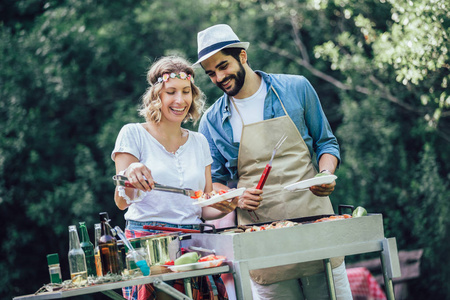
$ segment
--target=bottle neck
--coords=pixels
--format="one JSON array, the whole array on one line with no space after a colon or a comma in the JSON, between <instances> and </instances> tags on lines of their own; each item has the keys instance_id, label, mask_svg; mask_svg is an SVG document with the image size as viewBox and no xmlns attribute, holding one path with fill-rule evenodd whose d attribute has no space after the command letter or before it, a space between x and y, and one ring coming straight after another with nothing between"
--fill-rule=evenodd
<instances>
[{"instance_id":1,"label":"bottle neck","mask_svg":"<svg viewBox=\"0 0 450 300\"><path fill-rule=\"evenodd\" d=\"M114 239L115 239L111 231L111 228L108 222L102 221L101 224L101 236L109 236Z\"/></svg>"},{"instance_id":2,"label":"bottle neck","mask_svg":"<svg viewBox=\"0 0 450 300\"><path fill-rule=\"evenodd\" d=\"M70 228L69 231L69 245L70 249L79 249L81 248L79 239L78 234L76 230L76 228Z\"/></svg>"},{"instance_id":3,"label":"bottle neck","mask_svg":"<svg viewBox=\"0 0 450 300\"><path fill-rule=\"evenodd\" d=\"M101 225L99 224L95 224L95 246L96 248L98 246L98 242L101 236Z\"/></svg>"},{"instance_id":4,"label":"bottle neck","mask_svg":"<svg viewBox=\"0 0 450 300\"><path fill-rule=\"evenodd\" d=\"M89 243L90 241L87 229L85 226L80 226L81 238L81 243Z\"/></svg>"}]
</instances>

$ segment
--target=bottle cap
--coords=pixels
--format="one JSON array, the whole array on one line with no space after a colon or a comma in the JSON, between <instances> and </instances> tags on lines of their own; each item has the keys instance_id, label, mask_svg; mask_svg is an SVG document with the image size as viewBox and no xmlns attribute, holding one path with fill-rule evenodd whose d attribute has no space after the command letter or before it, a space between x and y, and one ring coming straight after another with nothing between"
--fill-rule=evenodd
<instances>
[{"instance_id":1,"label":"bottle cap","mask_svg":"<svg viewBox=\"0 0 450 300\"><path fill-rule=\"evenodd\" d=\"M80 228L85 227L85 222L79 222L79 224Z\"/></svg>"},{"instance_id":2,"label":"bottle cap","mask_svg":"<svg viewBox=\"0 0 450 300\"><path fill-rule=\"evenodd\" d=\"M109 221L109 217L107 212L103 212L99 213L99 218L101 222L107 221L105 222L108 222Z\"/></svg>"},{"instance_id":3,"label":"bottle cap","mask_svg":"<svg viewBox=\"0 0 450 300\"><path fill-rule=\"evenodd\" d=\"M59 264L59 257L58 253L53 253L55 254L49 254L47 255L47 259L48 265L49 265Z\"/></svg>"}]
</instances>

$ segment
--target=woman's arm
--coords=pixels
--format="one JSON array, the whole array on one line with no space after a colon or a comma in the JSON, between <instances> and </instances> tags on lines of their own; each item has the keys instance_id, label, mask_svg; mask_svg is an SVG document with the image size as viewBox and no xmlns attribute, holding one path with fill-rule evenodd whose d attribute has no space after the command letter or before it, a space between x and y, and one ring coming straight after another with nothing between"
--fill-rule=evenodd
<instances>
[{"instance_id":1,"label":"woman's arm","mask_svg":"<svg viewBox=\"0 0 450 300\"><path fill-rule=\"evenodd\" d=\"M208 206L202 208L202 215L203 219L208 220L218 219L223 217L234 210L237 204L238 196L231 201L225 200L212 205ZM211 172L211 164L205 168L205 176L206 180L205 193L208 193L212 191L214 185L214 190L218 191L222 189L226 190L230 189L227 186L219 183L212 183Z\"/></svg>"}]
</instances>

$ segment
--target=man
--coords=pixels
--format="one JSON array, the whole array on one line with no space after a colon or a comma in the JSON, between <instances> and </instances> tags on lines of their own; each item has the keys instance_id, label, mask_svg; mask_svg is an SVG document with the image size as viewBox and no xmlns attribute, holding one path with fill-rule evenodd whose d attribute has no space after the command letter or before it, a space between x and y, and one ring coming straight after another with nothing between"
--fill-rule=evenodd
<instances>
[{"instance_id":1,"label":"man","mask_svg":"<svg viewBox=\"0 0 450 300\"><path fill-rule=\"evenodd\" d=\"M205 113L200 122L199 131L205 135L209 142L213 159L212 172L214 189L226 189L229 182L237 180L237 186L247 188L244 194L240 197L236 211L239 224L255 223L249 211L255 212L259 218L258 222L263 222L316 215L333 214L333 208L328 197L335 188L336 182L311 187L309 190L292 193L282 189L288 184L315 177L317 173L311 158L316 155L320 173L333 174L340 161L338 142L332 132L315 91L311 85L303 76L272 74L252 70L247 61L248 42L242 42L228 25L220 24L208 28L198 33L198 60L194 65L200 64L213 83L226 93L214 103ZM258 299L329 299L322 264L318 261L251 271L253 295ZM332 262L337 295L339 299L351 299L351 295L343 258L334 258ZM277 151L272 164L272 169L262 190L256 188L265 167L269 161L274 147L283 135L289 136Z\"/></svg>"}]
</instances>

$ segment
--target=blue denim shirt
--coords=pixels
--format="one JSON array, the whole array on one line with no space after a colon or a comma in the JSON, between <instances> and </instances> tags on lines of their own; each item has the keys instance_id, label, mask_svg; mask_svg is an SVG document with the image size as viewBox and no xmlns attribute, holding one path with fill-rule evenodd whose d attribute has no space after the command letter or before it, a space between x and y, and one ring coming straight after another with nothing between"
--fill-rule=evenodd
<instances>
[{"instance_id":1,"label":"blue denim shirt","mask_svg":"<svg viewBox=\"0 0 450 300\"><path fill-rule=\"evenodd\" d=\"M340 162L339 146L321 106L320 101L313 87L305 77L297 75L277 74L267 74L260 71L256 71L266 83L268 88L264 108L264 120L284 116L285 113L277 97L271 88L275 89L284 105L289 116L296 125L308 148L312 158L315 151L318 161L323 153L333 154ZM208 109L202 117L199 126L199 130L208 140L213 160L211 171L213 182L225 184L229 181L238 179L237 167L239 147L240 143L234 143L232 128L229 121L231 104L228 95L224 94Z\"/></svg>"}]
</instances>

